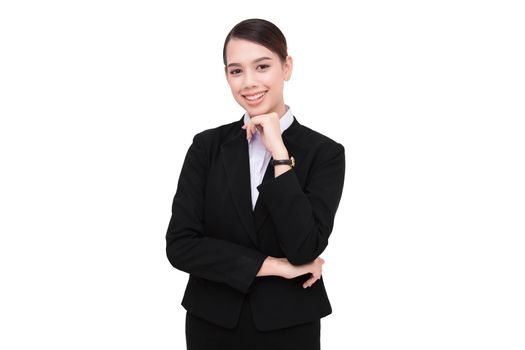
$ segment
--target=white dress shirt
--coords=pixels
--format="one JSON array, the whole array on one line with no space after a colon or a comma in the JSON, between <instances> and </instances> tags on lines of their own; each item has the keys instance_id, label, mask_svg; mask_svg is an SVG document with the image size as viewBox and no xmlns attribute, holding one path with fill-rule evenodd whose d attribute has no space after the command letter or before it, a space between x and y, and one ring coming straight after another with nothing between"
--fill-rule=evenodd
<instances>
[{"instance_id":1,"label":"white dress shirt","mask_svg":"<svg viewBox=\"0 0 525 350\"><path fill-rule=\"evenodd\" d=\"M266 148L261 138L259 131L257 129L249 141L249 155L250 167L251 189L252 209L254 209L259 193L258 194L257 186L261 184L263 178L269 163L271 157L271 153ZM280 126L281 134L292 124L294 117L289 106L285 104L286 110L285 114L280 117ZM251 119L247 111L244 115L244 122L245 124Z\"/></svg>"}]
</instances>

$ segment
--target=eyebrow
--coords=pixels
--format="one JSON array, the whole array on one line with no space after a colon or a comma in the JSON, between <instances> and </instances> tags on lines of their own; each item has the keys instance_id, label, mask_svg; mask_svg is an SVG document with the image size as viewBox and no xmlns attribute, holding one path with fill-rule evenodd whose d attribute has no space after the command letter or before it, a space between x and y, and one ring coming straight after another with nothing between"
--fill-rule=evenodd
<instances>
[{"instance_id":1,"label":"eyebrow","mask_svg":"<svg viewBox=\"0 0 525 350\"><path fill-rule=\"evenodd\" d=\"M252 63L254 63L264 60L268 59L270 60L273 58L268 57L264 56L266 57L261 57L254 60ZM237 66L241 66L241 64L237 63L231 63L226 67Z\"/></svg>"}]
</instances>

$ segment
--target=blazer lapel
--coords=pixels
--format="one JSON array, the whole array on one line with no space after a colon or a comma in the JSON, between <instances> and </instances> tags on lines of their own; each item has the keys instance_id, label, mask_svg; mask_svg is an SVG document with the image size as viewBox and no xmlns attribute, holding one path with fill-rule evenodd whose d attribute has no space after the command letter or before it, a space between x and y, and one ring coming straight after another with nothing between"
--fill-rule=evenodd
<instances>
[{"instance_id":1,"label":"blazer lapel","mask_svg":"<svg viewBox=\"0 0 525 350\"><path fill-rule=\"evenodd\" d=\"M235 135L221 146L222 159L225 171L227 175L227 184L232 195L233 201L241 222L253 243L258 247L258 244L253 223L253 219L251 197L250 170L248 144L245 130L241 128L244 123L242 118L238 124L238 131L235 131Z\"/></svg>"},{"instance_id":2,"label":"blazer lapel","mask_svg":"<svg viewBox=\"0 0 525 350\"><path fill-rule=\"evenodd\" d=\"M253 214L254 216L254 222L255 232L257 232L268 214L268 211L264 205L263 206L259 197L258 198L255 205ZM274 168L272 164L273 157L271 157L264 176L262 182L265 182L274 177Z\"/></svg>"},{"instance_id":3,"label":"blazer lapel","mask_svg":"<svg viewBox=\"0 0 525 350\"><path fill-rule=\"evenodd\" d=\"M240 219L250 238L257 247L259 245L256 233L264 221L268 214L268 210L257 200L255 207L252 211L249 154L249 149L245 130L241 128L244 122L242 117L238 123L238 131L235 132L234 136L221 145L221 150L223 163L227 177L227 184L232 194L234 204ZM288 150L289 154L294 156L299 161L298 155L293 152L299 148L295 147L299 129L301 125L294 116L294 121L282 134L283 141ZM268 181L274 177L274 168L271 164L272 158L271 158L262 181Z\"/></svg>"}]
</instances>

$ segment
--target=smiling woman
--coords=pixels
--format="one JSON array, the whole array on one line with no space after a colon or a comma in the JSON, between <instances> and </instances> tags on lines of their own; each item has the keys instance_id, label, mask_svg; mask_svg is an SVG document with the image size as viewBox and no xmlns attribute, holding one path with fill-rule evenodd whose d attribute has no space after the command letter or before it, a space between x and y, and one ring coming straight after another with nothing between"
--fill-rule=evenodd
<instances>
[{"instance_id":1,"label":"smiling woman","mask_svg":"<svg viewBox=\"0 0 525 350\"><path fill-rule=\"evenodd\" d=\"M286 112L282 94L284 81L289 80L292 72L292 58L287 53L287 45L285 37L279 29L271 23L263 20L248 20L240 23L230 31L226 38L223 50L223 62L225 66L226 78L236 101L251 115L256 115L273 112L281 116Z\"/></svg>"},{"instance_id":2,"label":"smiling woman","mask_svg":"<svg viewBox=\"0 0 525 350\"><path fill-rule=\"evenodd\" d=\"M172 215L166 235L166 252L171 265L190 274L181 305L186 309L186 340L188 350L284 349L320 350L321 319L332 312L321 274L324 260L319 256L327 247L343 188L345 169L344 147L339 143L299 123L283 97L284 82L290 79L292 71L292 58L288 55L285 36L273 23L262 19L248 19L234 26L224 41L223 55L225 76L235 100L245 111L240 120L203 131L195 135L185 158L172 207Z\"/></svg>"}]
</instances>

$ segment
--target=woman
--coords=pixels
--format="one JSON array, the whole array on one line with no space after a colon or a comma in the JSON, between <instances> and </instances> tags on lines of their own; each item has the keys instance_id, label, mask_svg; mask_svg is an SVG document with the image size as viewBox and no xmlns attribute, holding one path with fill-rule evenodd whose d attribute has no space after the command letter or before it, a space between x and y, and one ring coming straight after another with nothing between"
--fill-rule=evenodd
<instances>
[{"instance_id":1,"label":"woman","mask_svg":"<svg viewBox=\"0 0 525 350\"><path fill-rule=\"evenodd\" d=\"M275 25L263 19L248 19L235 25L225 39L223 51L226 78L235 100L246 112L240 120L203 131L195 135L183 164L172 208L172 215L166 235L166 250L169 261L176 268L190 274L181 305L186 309L186 341L188 350L320 349L320 319L332 312L321 274L324 261L319 256L327 246L343 187L345 168L344 146L299 123L283 99L283 86L292 74L292 58L288 55L285 37Z\"/></svg>"}]
</instances>

